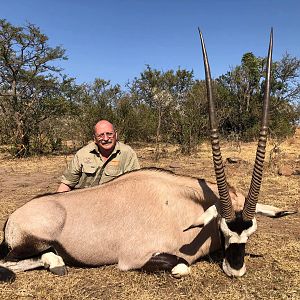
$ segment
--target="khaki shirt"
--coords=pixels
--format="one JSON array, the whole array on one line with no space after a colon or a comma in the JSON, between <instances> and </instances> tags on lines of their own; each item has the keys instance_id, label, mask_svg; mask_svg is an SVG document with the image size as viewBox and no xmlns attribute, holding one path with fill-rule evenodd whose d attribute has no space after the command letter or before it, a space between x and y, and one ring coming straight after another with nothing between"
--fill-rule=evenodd
<instances>
[{"instance_id":1,"label":"khaki shirt","mask_svg":"<svg viewBox=\"0 0 300 300\"><path fill-rule=\"evenodd\" d=\"M106 162L103 161L99 152L98 147L93 141L77 152L72 160L63 174L61 182L73 188L82 188L94 186L107 182L120 175L126 172L140 168L136 153L134 151L131 147L120 142L117 142L114 150L109 157Z\"/></svg>"}]
</instances>

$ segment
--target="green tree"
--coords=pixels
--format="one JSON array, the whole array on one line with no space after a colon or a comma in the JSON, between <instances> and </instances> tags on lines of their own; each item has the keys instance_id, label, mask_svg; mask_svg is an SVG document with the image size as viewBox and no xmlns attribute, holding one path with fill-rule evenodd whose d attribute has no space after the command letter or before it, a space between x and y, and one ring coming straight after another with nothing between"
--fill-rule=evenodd
<instances>
[{"instance_id":1,"label":"green tree","mask_svg":"<svg viewBox=\"0 0 300 300\"><path fill-rule=\"evenodd\" d=\"M101 119L106 119L111 121L109 122L115 123L116 117L115 109L119 99L121 98L123 94L119 85L111 85L110 82L100 78L96 78L92 84L88 84L86 83L79 86L74 101L76 104L76 124L73 125L77 132L76 137L83 143L85 143L91 139L94 125Z\"/></svg>"},{"instance_id":2,"label":"green tree","mask_svg":"<svg viewBox=\"0 0 300 300\"><path fill-rule=\"evenodd\" d=\"M289 54L285 53L280 61L274 63L274 76L273 74L274 79L273 92L276 97L280 99L297 102L299 103L300 93L300 84L299 80L300 74L300 59L293 57Z\"/></svg>"},{"instance_id":3,"label":"green tree","mask_svg":"<svg viewBox=\"0 0 300 300\"><path fill-rule=\"evenodd\" d=\"M65 107L65 103L61 87L69 80L58 76L62 70L56 66L55 60L66 59L65 54L65 50L60 47L51 48L48 44L48 39L46 35L42 34L39 28L32 24L28 24L23 27L17 27L12 25L4 19L0 19L0 105L1 133L2 142L11 143L14 147L14 152L16 156L25 156L30 154L36 150L30 148L32 141L39 133L39 125L44 121L53 116L58 116L62 114Z\"/></svg>"},{"instance_id":4,"label":"green tree","mask_svg":"<svg viewBox=\"0 0 300 300\"><path fill-rule=\"evenodd\" d=\"M280 61L276 62L275 63L273 78L273 92L274 96L272 100L273 104L271 108L271 115L272 113L271 124L272 132L277 138L282 139L293 134L296 124L299 124L300 118L299 108L300 102L300 59L297 58L285 53Z\"/></svg>"},{"instance_id":5,"label":"green tree","mask_svg":"<svg viewBox=\"0 0 300 300\"><path fill-rule=\"evenodd\" d=\"M196 81L182 103L181 108L176 110L177 117L173 118L177 120L176 141L180 144L181 148L181 152L185 154L189 154L193 152L196 148L199 143L207 136L208 129L207 124L208 119L207 108L207 100L206 85L204 81Z\"/></svg>"},{"instance_id":6,"label":"green tree","mask_svg":"<svg viewBox=\"0 0 300 300\"><path fill-rule=\"evenodd\" d=\"M115 123L118 131L118 136L126 142L143 141L147 142L152 141L152 134L155 127L155 117L152 111L148 106L143 103L137 104L130 93L127 93L122 96L117 103L115 111L116 115L116 119Z\"/></svg>"},{"instance_id":7,"label":"green tree","mask_svg":"<svg viewBox=\"0 0 300 300\"><path fill-rule=\"evenodd\" d=\"M156 142L156 149L155 158L158 159L160 152L160 144L161 140L168 141L174 141L179 127L178 122L180 121L178 117L181 114L177 112L181 110L189 92L193 84L193 72L179 69L175 72L172 69L165 72L153 69L148 65L145 70L141 73L139 78L136 78L129 86L130 92L137 107L143 105L144 110L146 106L151 113L149 116L148 125L149 133L152 135ZM153 115L156 121L153 123Z\"/></svg>"},{"instance_id":8,"label":"green tree","mask_svg":"<svg viewBox=\"0 0 300 300\"><path fill-rule=\"evenodd\" d=\"M229 72L221 76L217 80L217 91L216 95L218 102L222 102L222 115L220 119L220 123L222 130L225 135L229 135L233 132L240 135L245 140L250 140L255 138L259 130L262 107L262 102L264 86L265 66L266 62L265 58L256 57L251 53L247 53L242 56L241 65L234 68ZM298 118L295 104L299 99L300 92L299 79L300 62L297 58L286 55L279 61L273 62L272 69L271 96L270 115L271 115L270 126L272 131L275 136L283 138L293 133L295 124Z\"/></svg>"}]
</instances>

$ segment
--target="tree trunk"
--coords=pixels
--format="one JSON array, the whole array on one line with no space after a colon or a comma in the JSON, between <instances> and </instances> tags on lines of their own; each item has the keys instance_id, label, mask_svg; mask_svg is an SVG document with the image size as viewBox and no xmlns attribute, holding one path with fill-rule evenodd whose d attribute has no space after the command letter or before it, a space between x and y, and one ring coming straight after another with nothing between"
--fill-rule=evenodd
<instances>
[{"instance_id":1,"label":"tree trunk","mask_svg":"<svg viewBox=\"0 0 300 300\"><path fill-rule=\"evenodd\" d=\"M155 150L155 161L157 161L159 160L160 152L160 132L161 124L162 114L162 110L160 107L158 110L158 121L156 133L156 137Z\"/></svg>"}]
</instances>

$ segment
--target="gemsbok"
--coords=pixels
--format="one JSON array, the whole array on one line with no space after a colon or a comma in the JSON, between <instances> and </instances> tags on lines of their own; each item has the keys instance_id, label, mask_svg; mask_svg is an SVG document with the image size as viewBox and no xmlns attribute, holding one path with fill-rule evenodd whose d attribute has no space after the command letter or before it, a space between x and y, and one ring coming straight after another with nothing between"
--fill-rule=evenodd
<instances>
[{"instance_id":1,"label":"gemsbok","mask_svg":"<svg viewBox=\"0 0 300 300\"><path fill-rule=\"evenodd\" d=\"M12 281L15 277L15 272L44 267L59 275L66 274L66 264L76 266L98 266L117 263L120 270L142 269L148 271L169 270L175 278L190 274L190 265L201 257L222 248L224 255L222 267L227 276L242 276L246 270L244 261L246 241L257 228L255 212L271 217L279 217L296 212L282 210L272 206L257 203L263 172L263 167L268 129L268 116L270 93L270 79L273 38L273 31L271 30L268 54L262 121L255 163L249 192L246 197L227 185L220 149L212 91L210 70L205 46L202 34L199 30L204 62L207 90L213 159L217 183L212 183L198 178L176 175L170 172L158 169L143 169L127 173L105 184L95 187L63 193L42 196L33 199L12 213L5 224L3 241L0 247L0 281Z\"/></svg>"}]
</instances>

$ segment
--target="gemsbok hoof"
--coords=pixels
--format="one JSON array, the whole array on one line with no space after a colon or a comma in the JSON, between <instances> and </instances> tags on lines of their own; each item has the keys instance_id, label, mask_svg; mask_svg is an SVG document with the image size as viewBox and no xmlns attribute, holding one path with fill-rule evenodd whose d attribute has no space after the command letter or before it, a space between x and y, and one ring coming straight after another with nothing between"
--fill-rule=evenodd
<instances>
[{"instance_id":1,"label":"gemsbok hoof","mask_svg":"<svg viewBox=\"0 0 300 300\"><path fill-rule=\"evenodd\" d=\"M59 266L57 267L49 268L49 271L54 274L57 275L61 276L66 275L67 275L67 270L66 266Z\"/></svg>"},{"instance_id":2,"label":"gemsbok hoof","mask_svg":"<svg viewBox=\"0 0 300 300\"><path fill-rule=\"evenodd\" d=\"M178 279L182 277L187 276L191 273L190 267L183 263L181 263L177 265L172 269L171 273L174 278L178 278Z\"/></svg>"},{"instance_id":3,"label":"gemsbok hoof","mask_svg":"<svg viewBox=\"0 0 300 300\"><path fill-rule=\"evenodd\" d=\"M7 268L3 267L0 267L0 283L1 281L4 282L12 282L14 281L16 277L15 273Z\"/></svg>"}]
</instances>

